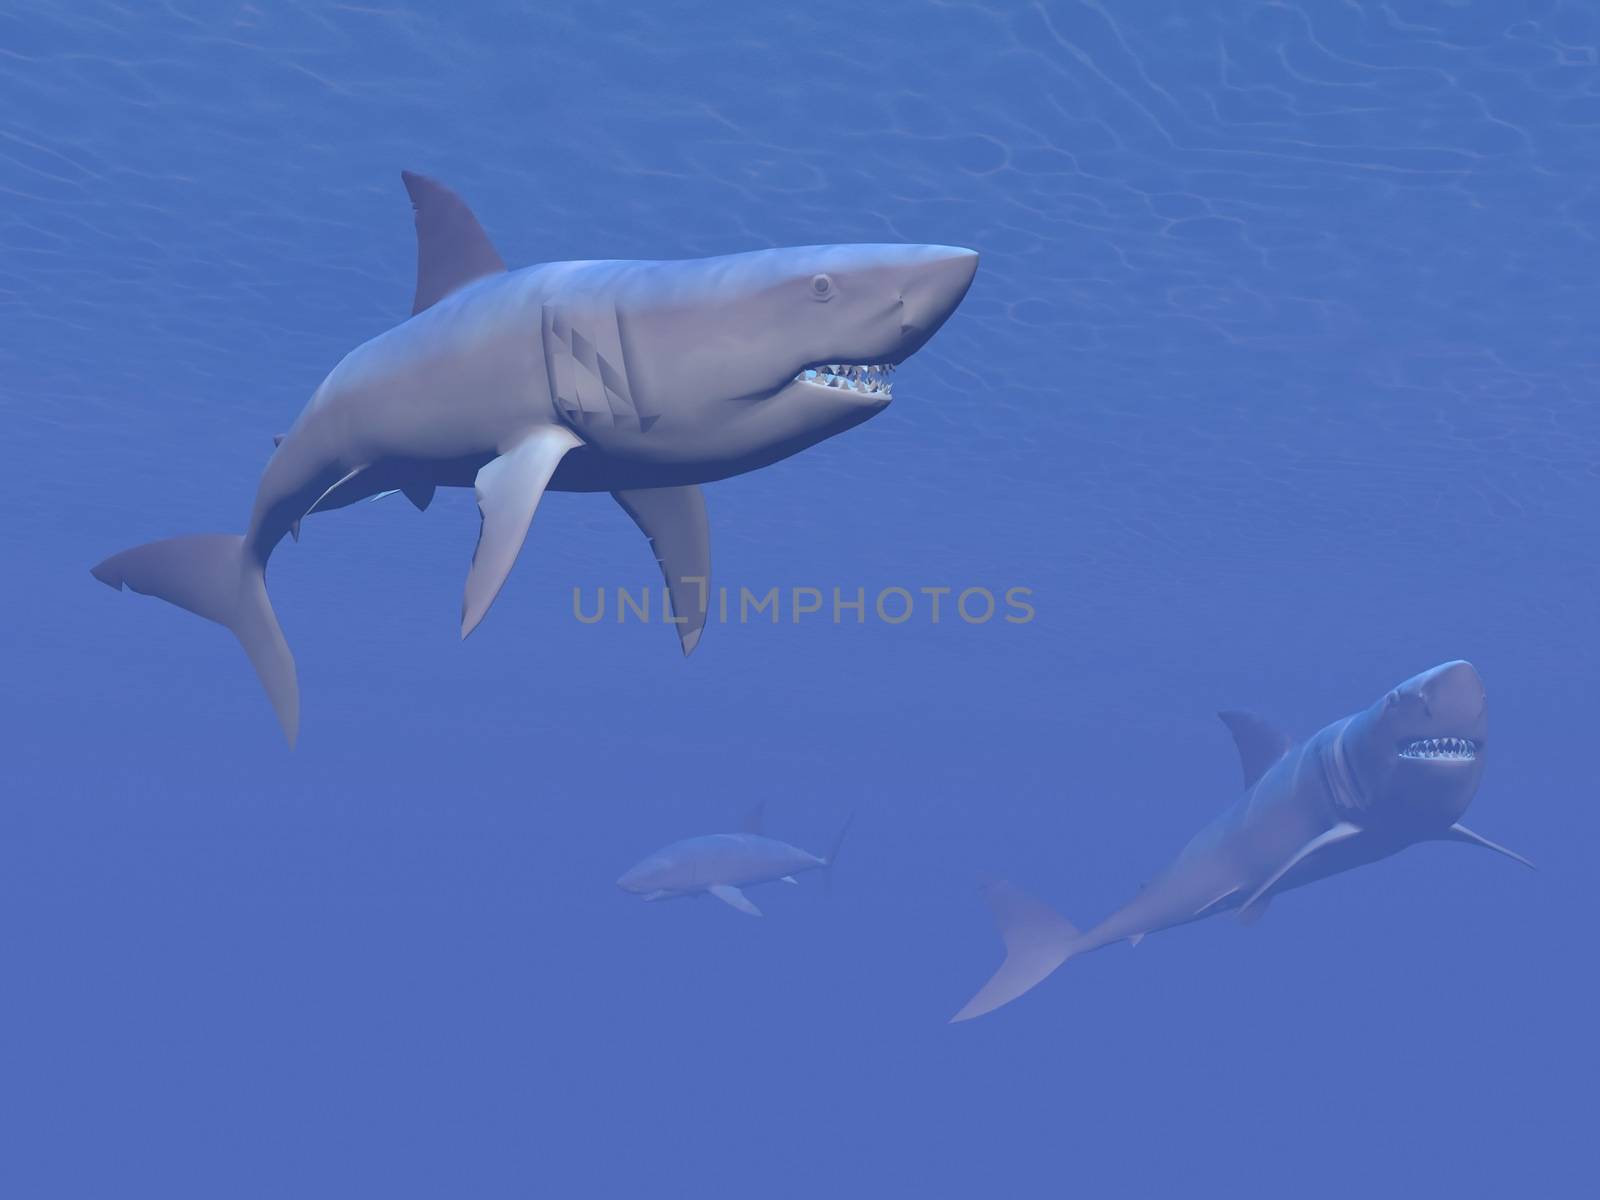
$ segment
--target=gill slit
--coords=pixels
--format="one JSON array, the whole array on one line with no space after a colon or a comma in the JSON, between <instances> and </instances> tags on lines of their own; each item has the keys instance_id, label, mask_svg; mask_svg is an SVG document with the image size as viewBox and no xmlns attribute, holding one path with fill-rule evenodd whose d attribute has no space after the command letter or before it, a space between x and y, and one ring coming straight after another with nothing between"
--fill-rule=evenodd
<instances>
[{"instance_id":1,"label":"gill slit","mask_svg":"<svg viewBox=\"0 0 1600 1200\"><path fill-rule=\"evenodd\" d=\"M1337 725L1332 740L1325 753L1318 755L1325 785L1336 810L1342 812L1358 812L1363 810L1359 782L1350 764L1344 748L1345 734L1354 718L1346 718Z\"/></svg>"}]
</instances>

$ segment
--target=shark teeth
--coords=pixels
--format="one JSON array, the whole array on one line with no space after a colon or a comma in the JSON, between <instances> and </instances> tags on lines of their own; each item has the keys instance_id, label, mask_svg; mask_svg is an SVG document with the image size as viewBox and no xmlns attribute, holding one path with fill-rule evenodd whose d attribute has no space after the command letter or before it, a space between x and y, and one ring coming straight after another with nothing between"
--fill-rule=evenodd
<instances>
[{"instance_id":1,"label":"shark teeth","mask_svg":"<svg viewBox=\"0 0 1600 1200\"><path fill-rule=\"evenodd\" d=\"M1469 761L1476 758L1479 747L1472 739L1453 737L1418 739L1402 746L1399 752L1401 758L1419 760L1436 760Z\"/></svg>"},{"instance_id":2,"label":"shark teeth","mask_svg":"<svg viewBox=\"0 0 1600 1200\"><path fill-rule=\"evenodd\" d=\"M863 394L892 397L892 385L889 377L895 370L895 364L828 364L804 369L796 377L797 381L806 382L828 387L859 392Z\"/></svg>"}]
</instances>

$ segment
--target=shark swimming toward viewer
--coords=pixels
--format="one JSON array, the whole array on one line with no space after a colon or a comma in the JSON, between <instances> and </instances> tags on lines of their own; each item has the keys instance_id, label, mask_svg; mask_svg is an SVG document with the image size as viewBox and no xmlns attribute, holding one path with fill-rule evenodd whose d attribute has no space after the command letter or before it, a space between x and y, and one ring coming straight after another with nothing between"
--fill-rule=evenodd
<instances>
[{"instance_id":1,"label":"shark swimming toward viewer","mask_svg":"<svg viewBox=\"0 0 1600 1200\"><path fill-rule=\"evenodd\" d=\"M1368 709L1334 723L1297 745L1257 718L1234 712L1219 714L1235 736L1245 775L1244 795L1196 835L1177 857L1126 905L1084 933L1054 911L1004 881L985 888L1006 948L1006 960L983 988L951 1020L962 1021L985 1014L1030 990L1069 959L1125 939L1136 944L1147 934L1231 910L1251 922L1282 892L1390 855L1421 841L1456 841L1487 848L1531 867L1527 860L1458 823L1477 790L1486 746L1486 696L1476 670L1465 661L1442 664L1399 685Z\"/></svg>"},{"instance_id":2,"label":"shark swimming toward viewer","mask_svg":"<svg viewBox=\"0 0 1600 1200\"><path fill-rule=\"evenodd\" d=\"M932 245L835 245L769 249L690 261L568 261L509 271L464 201L436 181L407 172L401 175L414 206L419 268L411 318L348 353L320 385L265 467L245 534L190 534L125 550L91 570L107 585L156 596L229 628L245 647L292 747L300 724L296 668L265 589L266 562L285 536L298 537L302 518L397 490L425 510L438 487L474 487L482 525L465 586L461 636L477 628L516 560L544 491L609 492L648 538L666 580L684 654L692 652L704 627L710 567L708 523L700 485L767 466L868 420L891 402L890 373L923 346L960 304L976 272L977 254L964 248Z\"/></svg>"},{"instance_id":3,"label":"shark swimming toward viewer","mask_svg":"<svg viewBox=\"0 0 1600 1200\"><path fill-rule=\"evenodd\" d=\"M741 889L769 882L797 883L795 875L808 870L832 868L850 822L840 830L825 858L762 834L762 811L758 807L746 822L743 832L698 836L675 842L645 858L618 878L617 886L648 901L698 896L708 894L749 915L758 917L763 914Z\"/></svg>"}]
</instances>

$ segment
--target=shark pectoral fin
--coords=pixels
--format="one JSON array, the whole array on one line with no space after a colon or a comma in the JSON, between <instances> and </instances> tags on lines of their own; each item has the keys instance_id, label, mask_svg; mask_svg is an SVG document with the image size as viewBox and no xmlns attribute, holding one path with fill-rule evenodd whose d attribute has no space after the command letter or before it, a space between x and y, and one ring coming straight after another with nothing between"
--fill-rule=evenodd
<instances>
[{"instance_id":1,"label":"shark pectoral fin","mask_svg":"<svg viewBox=\"0 0 1600 1200\"><path fill-rule=\"evenodd\" d=\"M465 589L461 636L463 640L477 627L496 597L517 558L541 496L560 461L568 451L584 443L565 426L553 425L540 427L477 472L474 486L481 517L481 529Z\"/></svg>"},{"instance_id":2,"label":"shark pectoral fin","mask_svg":"<svg viewBox=\"0 0 1600 1200\"><path fill-rule=\"evenodd\" d=\"M781 881L790 884L798 886L799 882L793 875L783 876Z\"/></svg>"},{"instance_id":3,"label":"shark pectoral fin","mask_svg":"<svg viewBox=\"0 0 1600 1200\"><path fill-rule=\"evenodd\" d=\"M1289 737L1261 718L1248 713L1236 711L1225 711L1218 714L1233 736L1240 760L1246 789L1253 786L1269 768L1286 754L1292 743Z\"/></svg>"},{"instance_id":4,"label":"shark pectoral fin","mask_svg":"<svg viewBox=\"0 0 1600 1200\"><path fill-rule=\"evenodd\" d=\"M480 278L506 271L505 264L467 204L452 190L431 178L402 170L402 179L412 203L417 237L417 278L412 315L427 309L452 292Z\"/></svg>"},{"instance_id":5,"label":"shark pectoral fin","mask_svg":"<svg viewBox=\"0 0 1600 1200\"><path fill-rule=\"evenodd\" d=\"M710 573L710 555L708 521L703 495L698 486L630 490L611 493L648 539L671 595L674 618L685 657L693 651L700 638L706 618Z\"/></svg>"},{"instance_id":6,"label":"shark pectoral fin","mask_svg":"<svg viewBox=\"0 0 1600 1200\"><path fill-rule=\"evenodd\" d=\"M1259 917L1259 908L1265 901L1268 892L1299 863L1323 848L1345 841L1362 833L1361 827L1349 822L1339 822L1303 845L1280 866L1239 906L1238 915L1240 920L1247 923Z\"/></svg>"},{"instance_id":7,"label":"shark pectoral fin","mask_svg":"<svg viewBox=\"0 0 1600 1200\"><path fill-rule=\"evenodd\" d=\"M1489 840L1458 823L1453 825L1439 840L1457 841L1478 846L1507 857L1530 869L1536 869L1531 861L1503 846Z\"/></svg>"},{"instance_id":8,"label":"shark pectoral fin","mask_svg":"<svg viewBox=\"0 0 1600 1200\"><path fill-rule=\"evenodd\" d=\"M1006 949L1006 958L992 977L950 1021L954 1023L978 1017L1013 1000L1034 987L1070 957L1074 944L1081 938L1078 930L1049 906L1029 896L1008 882L1000 881L987 885L983 891Z\"/></svg>"},{"instance_id":9,"label":"shark pectoral fin","mask_svg":"<svg viewBox=\"0 0 1600 1200\"><path fill-rule=\"evenodd\" d=\"M727 885L714 885L707 888L707 892L734 908L751 916L759 917L763 915L759 909L748 899L740 889Z\"/></svg>"}]
</instances>

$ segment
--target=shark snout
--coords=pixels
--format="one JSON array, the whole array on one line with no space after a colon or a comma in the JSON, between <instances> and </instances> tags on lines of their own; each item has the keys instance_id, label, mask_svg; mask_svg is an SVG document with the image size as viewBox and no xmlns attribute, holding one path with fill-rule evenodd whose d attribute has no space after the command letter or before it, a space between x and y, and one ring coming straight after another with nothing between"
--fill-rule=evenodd
<instances>
[{"instance_id":1,"label":"shark snout","mask_svg":"<svg viewBox=\"0 0 1600 1200\"><path fill-rule=\"evenodd\" d=\"M1472 664L1457 659L1440 665L1409 679L1388 695L1383 704L1384 739L1394 743L1401 758L1447 764L1478 763L1487 738L1487 702L1483 683Z\"/></svg>"},{"instance_id":2,"label":"shark snout","mask_svg":"<svg viewBox=\"0 0 1600 1200\"><path fill-rule=\"evenodd\" d=\"M1486 695L1481 679L1472 664L1463 660L1456 660L1438 666L1423 674L1418 681L1418 691L1430 713L1442 708L1457 714L1469 714L1476 717L1486 709Z\"/></svg>"},{"instance_id":3,"label":"shark snout","mask_svg":"<svg viewBox=\"0 0 1600 1200\"><path fill-rule=\"evenodd\" d=\"M919 349L955 311L969 290L978 266L979 255L967 248L943 246L920 246L913 248L913 259L900 293L900 330L903 340L899 355L902 359Z\"/></svg>"}]
</instances>

